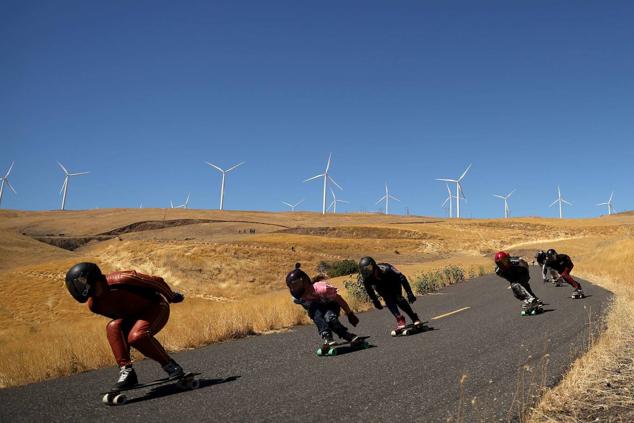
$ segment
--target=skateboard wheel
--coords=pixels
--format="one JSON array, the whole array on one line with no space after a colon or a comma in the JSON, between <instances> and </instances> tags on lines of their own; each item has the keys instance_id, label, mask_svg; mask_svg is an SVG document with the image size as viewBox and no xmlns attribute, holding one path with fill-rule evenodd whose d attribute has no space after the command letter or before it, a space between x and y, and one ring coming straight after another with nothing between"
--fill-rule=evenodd
<instances>
[{"instance_id":1,"label":"skateboard wheel","mask_svg":"<svg viewBox=\"0 0 634 423\"><path fill-rule=\"evenodd\" d=\"M402 332L402 335L407 336L410 334L410 330L406 330Z\"/></svg>"},{"instance_id":2,"label":"skateboard wheel","mask_svg":"<svg viewBox=\"0 0 634 423\"><path fill-rule=\"evenodd\" d=\"M323 355L323 352L321 348L320 347L317 351L316 349L316 355L321 356Z\"/></svg>"},{"instance_id":3,"label":"skateboard wheel","mask_svg":"<svg viewBox=\"0 0 634 423\"><path fill-rule=\"evenodd\" d=\"M333 348L334 349L329 350L327 354L327 355L332 356L333 356L337 355L337 350Z\"/></svg>"},{"instance_id":4,"label":"skateboard wheel","mask_svg":"<svg viewBox=\"0 0 634 423\"><path fill-rule=\"evenodd\" d=\"M391 331L391 336L393 336L393 337L397 335L397 332L394 330Z\"/></svg>"},{"instance_id":5,"label":"skateboard wheel","mask_svg":"<svg viewBox=\"0 0 634 423\"><path fill-rule=\"evenodd\" d=\"M127 398L126 395L122 394L118 394L113 398L111 403L115 405L122 405L126 403L127 402Z\"/></svg>"},{"instance_id":6,"label":"skateboard wheel","mask_svg":"<svg viewBox=\"0 0 634 423\"><path fill-rule=\"evenodd\" d=\"M366 342L365 341L362 345L362 348L365 349L369 348L369 344Z\"/></svg>"},{"instance_id":7,"label":"skateboard wheel","mask_svg":"<svg viewBox=\"0 0 634 423\"><path fill-rule=\"evenodd\" d=\"M192 379L189 383L188 385L189 389L195 389L199 388L200 385L200 381L197 379Z\"/></svg>"},{"instance_id":8,"label":"skateboard wheel","mask_svg":"<svg viewBox=\"0 0 634 423\"><path fill-rule=\"evenodd\" d=\"M110 405L112 402L114 395L111 393L106 393L102 398L102 402L105 404Z\"/></svg>"},{"instance_id":9,"label":"skateboard wheel","mask_svg":"<svg viewBox=\"0 0 634 423\"><path fill-rule=\"evenodd\" d=\"M526 311L524 310L522 310L521 313L522 316L525 316L526 315Z\"/></svg>"}]
</instances>

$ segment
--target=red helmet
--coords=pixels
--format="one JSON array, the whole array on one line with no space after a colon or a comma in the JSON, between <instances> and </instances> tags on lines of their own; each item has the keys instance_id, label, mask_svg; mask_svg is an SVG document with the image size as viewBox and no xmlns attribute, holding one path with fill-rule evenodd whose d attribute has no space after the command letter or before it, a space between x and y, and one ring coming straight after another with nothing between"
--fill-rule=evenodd
<instances>
[{"instance_id":1,"label":"red helmet","mask_svg":"<svg viewBox=\"0 0 634 423\"><path fill-rule=\"evenodd\" d=\"M498 263L505 260L509 258L510 256L507 252L503 251L500 251L496 253L495 258L495 262Z\"/></svg>"}]
</instances>

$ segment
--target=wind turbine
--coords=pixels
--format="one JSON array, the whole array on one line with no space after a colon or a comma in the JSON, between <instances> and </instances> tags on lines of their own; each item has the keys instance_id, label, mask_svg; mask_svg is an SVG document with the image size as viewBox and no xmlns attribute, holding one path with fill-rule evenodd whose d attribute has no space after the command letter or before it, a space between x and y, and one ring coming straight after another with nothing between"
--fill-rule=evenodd
<instances>
[{"instance_id":1,"label":"wind turbine","mask_svg":"<svg viewBox=\"0 0 634 423\"><path fill-rule=\"evenodd\" d=\"M65 176L63 184L60 190L61 194L63 190L63 195L61 207L61 210L65 210L65 205L66 201L69 178L69 177L82 175L90 173L90 172L69 173L67 169L58 161L57 163L61 168L65 174Z\"/></svg>"},{"instance_id":2,"label":"wind turbine","mask_svg":"<svg viewBox=\"0 0 634 423\"><path fill-rule=\"evenodd\" d=\"M464 192L461 185L462 180L470 169L472 165L470 164L463 173L458 179L435 179L440 181L456 183L457 191L456 197L456 217L460 219L460 200L465 199Z\"/></svg>"},{"instance_id":3,"label":"wind turbine","mask_svg":"<svg viewBox=\"0 0 634 423\"><path fill-rule=\"evenodd\" d=\"M294 212L296 207L303 202L304 202L304 199L303 199L295 204L291 204L287 202L281 201L284 204L291 208L291 211Z\"/></svg>"},{"instance_id":4,"label":"wind turbine","mask_svg":"<svg viewBox=\"0 0 634 423\"><path fill-rule=\"evenodd\" d=\"M560 188L558 185L558 198L548 207L551 207L556 204L559 203L559 211L560 219L563 219L563 211L562 204L564 203L568 205L572 206L573 204L567 201L561 196Z\"/></svg>"},{"instance_id":5,"label":"wind turbine","mask_svg":"<svg viewBox=\"0 0 634 423\"><path fill-rule=\"evenodd\" d=\"M497 195L498 194L493 194L493 196L504 200L504 217L507 218L510 216L510 209L508 205L508 200L511 196L516 190L515 189L509 193L505 196Z\"/></svg>"},{"instance_id":6,"label":"wind turbine","mask_svg":"<svg viewBox=\"0 0 634 423\"><path fill-rule=\"evenodd\" d=\"M608 201L609 202L607 202L596 204L596 206L600 206L607 205L608 207L608 214L610 215L616 212L613 206L613 196L614 192L612 192ZM0 190L0 199L1 197L1 188Z\"/></svg>"},{"instance_id":7,"label":"wind turbine","mask_svg":"<svg viewBox=\"0 0 634 423\"><path fill-rule=\"evenodd\" d=\"M181 208L186 209L188 208L188 204L190 196L190 193L188 193L186 200L186 201L184 204L176 206L175 207L170 199L170 202L171 208Z\"/></svg>"},{"instance_id":8,"label":"wind turbine","mask_svg":"<svg viewBox=\"0 0 634 423\"><path fill-rule=\"evenodd\" d=\"M326 200L327 184L328 180L341 190L343 190L343 188L337 184L335 180L328 174L330 167L331 163L331 159L332 153L330 153L325 171L321 174L314 176L303 181L306 182L322 177L324 178L323 185L322 213L322 214L326 215Z\"/></svg>"},{"instance_id":9,"label":"wind turbine","mask_svg":"<svg viewBox=\"0 0 634 423\"><path fill-rule=\"evenodd\" d=\"M14 165L13 161L5 175L2 177L0 177L1 182L0 183L0 206L2 199L5 182L11 190L17 195L17 193L10 183L8 179L8 177Z\"/></svg>"},{"instance_id":10,"label":"wind turbine","mask_svg":"<svg viewBox=\"0 0 634 423\"><path fill-rule=\"evenodd\" d=\"M221 169L220 167L211 163L207 162L206 163L217 170L222 173L221 189L220 196L220 205L219 210L223 210L224 208L224 196L225 178L226 174L227 174L235 169L245 163L244 161L233 166L226 170Z\"/></svg>"},{"instance_id":11,"label":"wind turbine","mask_svg":"<svg viewBox=\"0 0 634 423\"><path fill-rule=\"evenodd\" d=\"M400 202L401 201L397 198L389 194L387 183L385 183L385 195L378 200L375 204L379 204L381 202L385 200L385 214L388 215L389 213L389 201L390 197L392 199Z\"/></svg>"},{"instance_id":12,"label":"wind turbine","mask_svg":"<svg viewBox=\"0 0 634 423\"><path fill-rule=\"evenodd\" d=\"M336 207L337 203L349 203L349 201L341 200L337 200L334 190L330 189L333 199L333 200L329 206L328 209L333 208L333 214L336 214Z\"/></svg>"}]
</instances>

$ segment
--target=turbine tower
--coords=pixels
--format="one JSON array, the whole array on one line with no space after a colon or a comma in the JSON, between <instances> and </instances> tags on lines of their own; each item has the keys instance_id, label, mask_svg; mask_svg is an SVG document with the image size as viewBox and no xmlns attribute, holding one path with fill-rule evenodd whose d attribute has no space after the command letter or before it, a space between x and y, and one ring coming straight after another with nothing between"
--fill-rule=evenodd
<instances>
[{"instance_id":1,"label":"turbine tower","mask_svg":"<svg viewBox=\"0 0 634 423\"><path fill-rule=\"evenodd\" d=\"M336 197L334 190L330 189L333 199L333 200L329 206L328 209L329 211L332 207L333 209L333 214L336 214L336 209L337 203L349 203L349 201L342 200L338 200Z\"/></svg>"},{"instance_id":2,"label":"turbine tower","mask_svg":"<svg viewBox=\"0 0 634 423\"><path fill-rule=\"evenodd\" d=\"M563 209L562 204L566 204L572 206L573 204L565 200L561 195L560 187L558 185L558 198L548 207L551 207L556 204L559 203L559 215L560 219L563 219Z\"/></svg>"},{"instance_id":3,"label":"turbine tower","mask_svg":"<svg viewBox=\"0 0 634 423\"><path fill-rule=\"evenodd\" d=\"M8 177L14 165L13 161L5 175L2 177L0 177L1 182L0 183L0 206L2 201L3 191L5 183L6 183L9 188L13 191L13 193L17 195L17 193L10 183L8 179Z\"/></svg>"},{"instance_id":4,"label":"turbine tower","mask_svg":"<svg viewBox=\"0 0 634 423\"><path fill-rule=\"evenodd\" d=\"M61 206L61 210L65 210L65 206L66 202L67 194L68 187L69 177L82 175L90 173L90 172L69 173L67 169L58 161L58 164L61 168L65 174L65 176L63 184L60 190L60 194L61 193L63 192L63 196Z\"/></svg>"},{"instance_id":5,"label":"turbine tower","mask_svg":"<svg viewBox=\"0 0 634 423\"><path fill-rule=\"evenodd\" d=\"M596 206L600 206L607 205L608 207L608 215L615 213L615 210L613 206L613 196L614 192L612 192L608 201L609 202L607 202L596 204ZM1 187L0 189L0 200L1 198Z\"/></svg>"},{"instance_id":6,"label":"turbine tower","mask_svg":"<svg viewBox=\"0 0 634 423\"><path fill-rule=\"evenodd\" d=\"M218 166L208 162L205 162L210 166L221 172L222 176L220 195L220 205L219 210L224 210L224 196L225 180L226 174L227 174L235 169L245 163L244 161L233 166L226 170L224 170Z\"/></svg>"},{"instance_id":7,"label":"turbine tower","mask_svg":"<svg viewBox=\"0 0 634 423\"><path fill-rule=\"evenodd\" d=\"M493 194L493 196L504 200L504 216L505 218L509 218L510 214L510 209L508 205L508 200L511 196L516 190L515 189L505 196L497 195L498 194Z\"/></svg>"},{"instance_id":8,"label":"turbine tower","mask_svg":"<svg viewBox=\"0 0 634 423\"><path fill-rule=\"evenodd\" d=\"M297 204L292 204L284 201L280 201L284 204L289 207L290 207L292 212L295 212L295 208L300 204L304 202L304 199L302 199L302 200L296 203Z\"/></svg>"},{"instance_id":9,"label":"turbine tower","mask_svg":"<svg viewBox=\"0 0 634 423\"><path fill-rule=\"evenodd\" d=\"M315 179L323 177L323 186L322 209L322 214L326 215L326 202L327 184L328 180L341 190L343 190L329 174L329 171L331 163L331 159L332 153L330 153L325 171L321 174L316 175L303 181L303 182L307 182Z\"/></svg>"},{"instance_id":10,"label":"turbine tower","mask_svg":"<svg viewBox=\"0 0 634 423\"><path fill-rule=\"evenodd\" d=\"M456 201L456 217L460 219L460 200L465 198L464 194L464 190L462 189L461 182L467 173L470 169L472 165L470 164L463 173L458 179L435 179L440 181L456 183L456 197L455 195Z\"/></svg>"},{"instance_id":11,"label":"turbine tower","mask_svg":"<svg viewBox=\"0 0 634 423\"><path fill-rule=\"evenodd\" d=\"M389 191L387 183L385 183L385 195L378 200L375 204L379 204L381 202L385 200L385 214L388 215L389 213L389 199L392 199L396 201L401 201L399 199L389 194Z\"/></svg>"}]
</instances>

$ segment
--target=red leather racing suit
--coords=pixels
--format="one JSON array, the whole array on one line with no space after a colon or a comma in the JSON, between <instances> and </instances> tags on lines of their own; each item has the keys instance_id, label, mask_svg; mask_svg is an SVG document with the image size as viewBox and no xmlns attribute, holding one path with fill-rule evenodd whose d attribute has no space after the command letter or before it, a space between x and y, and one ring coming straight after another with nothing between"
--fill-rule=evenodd
<instances>
[{"instance_id":1,"label":"red leather racing suit","mask_svg":"<svg viewBox=\"0 0 634 423\"><path fill-rule=\"evenodd\" d=\"M164 348L154 337L164 326L168 322L170 308L169 303L174 299L174 293L162 278L142 274L135 271L123 271L109 274L105 276L107 288L103 293L88 300L88 308L93 312L113 319L106 325L107 338L119 367L131 364L130 347L132 346L144 355L164 365L169 362L169 357Z\"/></svg>"}]
</instances>

